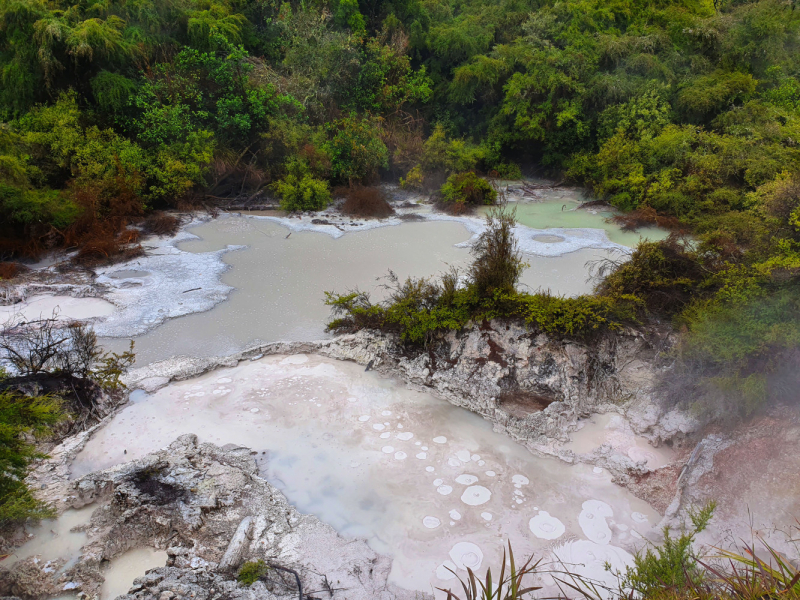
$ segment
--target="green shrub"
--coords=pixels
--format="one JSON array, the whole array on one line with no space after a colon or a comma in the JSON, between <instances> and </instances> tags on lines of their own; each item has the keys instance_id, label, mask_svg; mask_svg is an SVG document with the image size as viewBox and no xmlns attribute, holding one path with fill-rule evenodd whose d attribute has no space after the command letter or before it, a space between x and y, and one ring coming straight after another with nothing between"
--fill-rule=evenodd
<instances>
[{"instance_id":1,"label":"green shrub","mask_svg":"<svg viewBox=\"0 0 800 600\"><path fill-rule=\"evenodd\" d=\"M0 526L30 518L36 519L47 518L54 516L52 509L36 499L26 485L24 480L32 460L44 456L37 452L34 444L25 439L25 434L41 435L64 417L60 400L52 396L30 397L13 392L0 392Z\"/></svg>"},{"instance_id":2,"label":"green shrub","mask_svg":"<svg viewBox=\"0 0 800 600\"><path fill-rule=\"evenodd\" d=\"M697 534L706 528L716 507L716 503L712 502L699 510L689 510L692 525L690 529L682 531L677 538L671 536L668 526L663 529L664 539L662 545L649 547L643 552L638 552L634 558L634 566L626 568L625 573L621 574L620 588L624 590L632 590L637 597L648 598L667 589L695 588L707 574L699 563L700 558L693 551L692 544Z\"/></svg>"},{"instance_id":3,"label":"green shrub","mask_svg":"<svg viewBox=\"0 0 800 600\"><path fill-rule=\"evenodd\" d=\"M474 257L470 270L470 282L480 297L488 297L500 293L509 293L513 292L524 269L528 266L522 259L513 230L515 223L515 211L508 212L503 208L494 208L486 217L486 228L479 236L471 251ZM496 194L490 186L491 193Z\"/></svg>"},{"instance_id":4,"label":"green shrub","mask_svg":"<svg viewBox=\"0 0 800 600\"><path fill-rule=\"evenodd\" d=\"M497 193L488 181L476 175L474 171L459 173L451 175L440 189L440 193L443 201L448 202L462 203L474 205L491 205L495 203L497 199Z\"/></svg>"},{"instance_id":5,"label":"green shrub","mask_svg":"<svg viewBox=\"0 0 800 600\"><path fill-rule=\"evenodd\" d=\"M497 177L501 179L516 180L522 178L522 172L520 167L518 164L511 162L502 162L493 165L491 170L495 172Z\"/></svg>"},{"instance_id":6,"label":"green shrub","mask_svg":"<svg viewBox=\"0 0 800 600\"><path fill-rule=\"evenodd\" d=\"M379 168L384 168L388 166L388 149L381 139L379 125L373 120L366 118L360 118L354 114L334 122L329 127L331 138L323 147L331 159L331 174L333 178L351 184L359 182L364 182L376 176Z\"/></svg>"},{"instance_id":7,"label":"green shrub","mask_svg":"<svg viewBox=\"0 0 800 600\"><path fill-rule=\"evenodd\" d=\"M394 292L384 303L372 303L367 294L358 291L342 295L326 292L326 304L332 307L333 318L328 325L328 330L346 333L369 329L398 334L403 341L413 345L426 344L432 341L436 335L451 330L459 331L472 322L496 319L511 319L523 322L535 330L548 333L557 337L589 340L608 331L618 330L627 324L638 323L642 302L631 296L616 298L589 296L563 298L545 294L530 294L513 291L507 293L499 292L489 297L480 298L473 286L454 290L449 275L445 275L440 283L431 280L410 278L394 288Z\"/></svg>"},{"instance_id":8,"label":"green shrub","mask_svg":"<svg viewBox=\"0 0 800 600\"><path fill-rule=\"evenodd\" d=\"M468 171L476 169L485 157L485 149L466 140L449 138L442 124L437 124L429 138L424 142L422 154L420 160L420 167L427 174L439 172L449 174Z\"/></svg>"},{"instance_id":9,"label":"green shrub","mask_svg":"<svg viewBox=\"0 0 800 600\"><path fill-rule=\"evenodd\" d=\"M418 164L408 171L405 178L401 177L399 181L401 188L406 189L420 190L423 189L425 176L420 166Z\"/></svg>"},{"instance_id":10,"label":"green shrub","mask_svg":"<svg viewBox=\"0 0 800 600\"><path fill-rule=\"evenodd\" d=\"M644 303L631 294L619 294L614 297L582 296L575 298L564 298L543 294L520 293L515 288L522 271L526 266L517 250L513 234L514 212L494 208L487 217L487 227L473 248L474 259L464 287L459 287L459 276L456 269L444 274L440 281L423 278L409 278L401 283L390 270L387 288L391 292L384 302L374 304L366 293L356 291L341 295L326 291L326 304L332 307L333 318L328 325L330 331L352 332L362 329L374 329L399 334L402 340L411 344L427 344L439 333L449 330L460 330L469 323L499 318L520 320L539 330L558 336L586 339L637 321Z\"/></svg>"},{"instance_id":11,"label":"green shrub","mask_svg":"<svg viewBox=\"0 0 800 600\"><path fill-rule=\"evenodd\" d=\"M686 307L708 274L698 260L698 256L689 245L676 238L670 238L659 242L643 242L639 244L628 261L620 263L612 262L599 269L598 275L608 275L598 286L599 294L614 298L634 296L642 299L648 309L656 313L676 314Z\"/></svg>"},{"instance_id":12,"label":"green shrub","mask_svg":"<svg viewBox=\"0 0 800 600\"><path fill-rule=\"evenodd\" d=\"M327 182L313 177L305 163L300 161L291 161L288 166L288 173L273 186L275 190L281 198L281 209L288 211L316 211L324 209L329 203L331 199L331 193Z\"/></svg>"},{"instance_id":13,"label":"green shrub","mask_svg":"<svg viewBox=\"0 0 800 600\"><path fill-rule=\"evenodd\" d=\"M237 577L238 582L246 586L250 586L257 581L269 571L269 567L263 559L258 559L260 560L246 562L240 567Z\"/></svg>"}]
</instances>

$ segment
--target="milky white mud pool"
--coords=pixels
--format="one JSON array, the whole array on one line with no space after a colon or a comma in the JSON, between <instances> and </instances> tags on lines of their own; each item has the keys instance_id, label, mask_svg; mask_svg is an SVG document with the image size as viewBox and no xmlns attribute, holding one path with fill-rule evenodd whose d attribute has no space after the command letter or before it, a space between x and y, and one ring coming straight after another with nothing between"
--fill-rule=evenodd
<instances>
[{"instance_id":1,"label":"milky white mud pool","mask_svg":"<svg viewBox=\"0 0 800 600\"><path fill-rule=\"evenodd\" d=\"M65 512L56 520L44 520L30 530L31 538L2 562L3 566L9 568L17 562L32 556L37 556L39 561L46 563L62 558L67 558L67 563L63 568L67 568L76 561L81 547L87 542L87 536L83 529L88 524L95 506L90 506L75 510L69 510Z\"/></svg>"},{"instance_id":2,"label":"milky white mud pool","mask_svg":"<svg viewBox=\"0 0 800 600\"><path fill-rule=\"evenodd\" d=\"M480 228L480 220L411 222L348 233L337 238L319 231L291 231L285 227L294 219L270 220L224 214L218 219L191 227L173 250L183 255L179 261L172 251L165 255L174 271L183 274L182 280L165 283L165 275L130 275L130 271L148 263L146 257L125 265L127 278L112 279L123 270L109 271L100 279L111 286L130 285L129 289L117 287L112 299L116 302L127 294L135 294L142 306L135 309L150 318L160 319L142 307L162 301L160 290L177 304L167 314L178 316L189 311L185 307L204 298L203 311L169 320L135 339L138 367L177 355L197 357L224 356L259 343L278 341L310 341L325 337L325 326L331 311L324 303L326 290L343 293L356 288L370 292L376 300L387 294L380 279L391 269L401 278L440 275L451 265L464 268L470 263L469 242ZM530 266L522 276L522 285L531 291L548 289L555 294L571 296L591 291L587 263L609 256L608 240L602 248L586 247L556 256L525 256ZM117 335L124 330L122 317L114 316L98 329L99 335ZM214 294L224 289L226 301L212 306L208 298L209 272L219 277ZM107 339L101 340L105 348L121 351L127 348L127 338ZM126 312L134 311L130 300L126 300ZM128 334L142 333L138 324ZM192 267L192 257L198 257L198 264Z\"/></svg>"},{"instance_id":3,"label":"milky white mud pool","mask_svg":"<svg viewBox=\"0 0 800 600\"><path fill-rule=\"evenodd\" d=\"M664 239L669 235L669 231L655 227L646 227L634 232L623 230L615 224L606 221L617 213L606 207L595 207L577 208L589 199L579 188L557 188L538 191L535 198L523 198L513 194L509 198L509 206L516 209L516 219L520 225L539 230L562 229L568 232L572 229L603 231L610 242L631 248L636 246L643 238L653 241ZM484 215L488 209L482 208L480 212ZM562 239L550 243L563 243Z\"/></svg>"},{"instance_id":4,"label":"milky white mud pool","mask_svg":"<svg viewBox=\"0 0 800 600\"><path fill-rule=\"evenodd\" d=\"M609 413L604 414L596 414L580 423L580 429L570 435L571 439L564 447L571 450L577 454L587 454L605 444L626 455L636 462L644 461L649 469L655 469L663 466L673 461L675 456L674 451L667 447L653 447L646 439L635 435L627 421L620 415Z\"/></svg>"},{"instance_id":5,"label":"milky white mud pool","mask_svg":"<svg viewBox=\"0 0 800 600\"><path fill-rule=\"evenodd\" d=\"M53 317L66 320L89 320L106 317L112 314L114 310L114 305L105 300L97 298L76 298L67 296L49 295L39 295L30 297L26 301L10 305L0 306L0 325L8 322L19 321L29 321Z\"/></svg>"},{"instance_id":6,"label":"milky white mud pool","mask_svg":"<svg viewBox=\"0 0 800 600\"><path fill-rule=\"evenodd\" d=\"M112 560L103 573L105 580L101 589L100 600L112 600L120 595L126 594L132 586L134 579L143 576L147 570L165 566L168 557L166 551L160 551L149 548L134 548Z\"/></svg>"},{"instance_id":7,"label":"milky white mud pool","mask_svg":"<svg viewBox=\"0 0 800 600\"><path fill-rule=\"evenodd\" d=\"M281 489L301 511L314 514L346 536L365 537L375 550L394 557L391 580L406 588L427 591L456 584L452 571L465 575L464 568L482 569L499 564L504 542L510 540L517 556L531 555L578 564L586 575L608 581L605 562L620 568L629 561L639 539L660 517L644 502L612 483L608 474L584 465L567 466L555 459L539 458L491 429L491 425L474 414L352 364L311 355L270 356L169 385L149 395L139 391L132 394L131 403L95 434L71 465L73 477L138 458L167 445L182 433L196 433L201 441L250 447L256 454L262 475Z\"/></svg>"}]
</instances>

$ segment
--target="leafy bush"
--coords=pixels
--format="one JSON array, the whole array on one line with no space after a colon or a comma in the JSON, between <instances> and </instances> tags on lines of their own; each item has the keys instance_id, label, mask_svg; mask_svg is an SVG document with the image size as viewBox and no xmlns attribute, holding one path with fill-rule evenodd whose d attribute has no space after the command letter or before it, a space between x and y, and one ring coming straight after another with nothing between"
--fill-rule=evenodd
<instances>
[{"instance_id":1,"label":"leafy bush","mask_svg":"<svg viewBox=\"0 0 800 600\"><path fill-rule=\"evenodd\" d=\"M237 579L239 583L246 586L250 586L268 573L269 567L263 559L258 559L260 560L245 562L240 568L237 575Z\"/></svg>"},{"instance_id":2,"label":"leafy bush","mask_svg":"<svg viewBox=\"0 0 800 600\"><path fill-rule=\"evenodd\" d=\"M423 151L420 161L420 167L427 173L443 172L449 174L474 170L484 158L485 152L483 148L463 139L454 139L448 136L443 126L439 124L434 129L430 136L423 145Z\"/></svg>"},{"instance_id":3,"label":"leafy bush","mask_svg":"<svg viewBox=\"0 0 800 600\"><path fill-rule=\"evenodd\" d=\"M329 126L331 139L325 144L325 149L331 160L331 174L333 178L351 184L367 181L377 175L378 169L388 167L388 151L380 136L380 131L376 123L372 120L353 115L338 120Z\"/></svg>"},{"instance_id":4,"label":"leafy bush","mask_svg":"<svg viewBox=\"0 0 800 600\"><path fill-rule=\"evenodd\" d=\"M459 203L477 205L491 205L495 203L497 199L497 193L488 181L478 176L473 171L451 175L440 189L441 198L445 202Z\"/></svg>"},{"instance_id":5,"label":"leafy bush","mask_svg":"<svg viewBox=\"0 0 800 600\"><path fill-rule=\"evenodd\" d=\"M54 516L53 510L34 498L24 481L28 468L34 459L42 457L33 444L25 439L24 434L41 435L64 417L59 399L50 396L28 397L12 392L0 391L0 525L4 526L14 522L24 521L29 518L36 519L46 518Z\"/></svg>"},{"instance_id":6,"label":"leafy bush","mask_svg":"<svg viewBox=\"0 0 800 600\"><path fill-rule=\"evenodd\" d=\"M511 162L502 162L493 164L491 170L496 177L503 179L517 180L522 178L522 172L520 167L518 164Z\"/></svg>"},{"instance_id":7,"label":"leafy bush","mask_svg":"<svg viewBox=\"0 0 800 600\"><path fill-rule=\"evenodd\" d=\"M281 209L289 211L315 211L324 209L330 203L331 195L327 182L313 177L304 163L294 163L289 165L289 172L273 186L281 199Z\"/></svg>"},{"instance_id":8,"label":"leafy bush","mask_svg":"<svg viewBox=\"0 0 800 600\"><path fill-rule=\"evenodd\" d=\"M402 188L407 189L422 190L425 178L424 174L420 166L418 165L408 171L405 178L401 177L399 181Z\"/></svg>"},{"instance_id":9,"label":"leafy bush","mask_svg":"<svg viewBox=\"0 0 800 600\"><path fill-rule=\"evenodd\" d=\"M600 267L599 275L608 275L598 286L599 294L614 298L633 296L640 298L649 310L661 314L676 314L687 306L707 276L695 253L687 242L674 236L660 242L641 242L627 261L620 263L610 261Z\"/></svg>"},{"instance_id":10,"label":"leafy bush","mask_svg":"<svg viewBox=\"0 0 800 600\"><path fill-rule=\"evenodd\" d=\"M399 334L401 339L411 344L429 344L440 332L463 329L468 323L498 318L518 319L539 330L558 336L587 339L637 321L643 304L636 296L623 294L613 298L586 296L574 298L560 298L545 294L527 294L516 291L515 286L525 264L517 252L511 229L514 215L501 209L487 217L487 228L472 251L475 258L464 287L460 287L458 271L449 271L440 280L407 278L403 283L390 271L387 286L391 293L383 303L374 304L367 293L356 291L342 295L326 291L326 304L332 307L333 318L327 326L330 331L351 332L361 329L372 329Z\"/></svg>"},{"instance_id":11,"label":"leafy bush","mask_svg":"<svg viewBox=\"0 0 800 600\"><path fill-rule=\"evenodd\" d=\"M693 551L692 544L697 534L705 530L717 505L713 502L698 510L693 510L689 512L693 527L682 532L677 538L673 538L667 526L663 529L664 542L658 546L649 547L643 552L637 553L634 557L634 566L626 568L620 579L620 590L631 590L642 597L649 597L666 589L690 588L699 585L706 573L699 563L699 558Z\"/></svg>"},{"instance_id":12,"label":"leafy bush","mask_svg":"<svg viewBox=\"0 0 800 600\"><path fill-rule=\"evenodd\" d=\"M485 229L479 236L471 251L474 257L469 276L471 284L480 297L491 297L497 294L507 294L513 292L524 269L528 266L522 259L513 230L515 223L515 211L510 212L503 207L494 209L486 216ZM496 198L496 193L490 186L489 188Z\"/></svg>"}]
</instances>

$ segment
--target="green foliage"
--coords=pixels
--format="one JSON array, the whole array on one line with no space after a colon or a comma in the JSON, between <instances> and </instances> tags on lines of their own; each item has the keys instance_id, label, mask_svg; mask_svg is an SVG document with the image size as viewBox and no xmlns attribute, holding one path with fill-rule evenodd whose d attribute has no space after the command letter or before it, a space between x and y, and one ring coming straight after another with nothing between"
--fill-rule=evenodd
<instances>
[{"instance_id":1,"label":"green foliage","mask_svg":"<svg viewBox=\"0 0 800 600\"><path fill-rule=\"evenodd\" d=\"M499 162L492 165L492 170L498 178L503 179L517 180L522 178L522 172L520 166L512 162Z\"/></svg>"},{"instance_id":2,"label":"green foliage","mask_svg":"<svg viewBox=\"0 0 800 600\"><path fill-rule=\"evenodd\" d=\"M528 265L522 259L513 230L515 223L515 211L509 211L503 207L492 209L486 216L485 226L471 250L474 258L469 275L470 283L480 298L495 297L499 294L513 293L523 271ZM494 193L486 181L482 181ZM463 201L471 201L468 196Z\"/></svg>"},{"instance_id":3,"label":"green foliage","mask_svg":"<svg viewBox=\"0 0 800 600\"><path fill-rule=\"evenodd\" d=\"M625 323L636 323L643 303L633 295L621 295L615 298L590 296L562 298L544 294L518 293L515 286L525 265L516 249L516 244L512 235L513 215L501 209L487 216L487 227L472 251L475 258L467 278L467 285L460 288L458 271L447 273L439 280L409 278L402 283L390 271L388 288L392 292L383 303L373 304L367 294L357 291L342 295L326 291L326 304L332 307L333 318L327 328L342 332L352 332L361 329L373 329L398 333L405 342L412 344L428 344L439 334L448 330L460 330L472 322L495 319L517 319L540 331L559 337L590 339L605 332L621 328Z\"/></svg>"},{"instance_id":4,"label":"green foliage","mask_svg":"<svg viewBox=\"0 0 800 600\"><path fill-rule=\"evenodd\" d=\"M380 136L380 129L375 121L365 118L360 118L354 115L350 115L331 124L329 128L330 138L324 147L331 160L331 174L334 179L351 183L367 180L377 175L378 169L388 167L388 151Z\"/></svg>"},{"instance_id":5,"label":"green foliage","mask_svg":"<svg viewBox=\"0 0 800 600\"><path fill-rule=\"evenodd\" d=\"M542 588L535 586L526 587L523 582L526 576L535 574L541 561L534 562L532 556L521 567L517 567L510 541L506 552L504 549L498 580L493 580L491 568L487 569L485 578L482 582L471 569L467 568L468 577L464 580L459 577L459 581L464 591L464 600L520 600L528 594ZM462 600L451 589L437 588L447 594L447 600ZM506 576L507 566L509 571Z\"/></svg>"},{"instance_id":6,"label":"green foliage","mask_svg":"<svg viewBox=\"0 0 800 600\"><path fill-rule=\"evenodd\" d=\"M420 168L427 173L443 172L449 174L474 170L484 158L484 150L462 139L449 139L443 126L437 124L429 138L425 141L420 159Z\"/></svg>"},{"instance_id":7,"label":"green foliage","mask_svg":"<svg viewBox=\"0 0 800 600\"><path fill-rule=\"evenodd\" d=\"M391 46L382 43L376 39L372 39L367 42L364 54L364 63L359 73L357 84L349 93L354 108L390 115L410 105L427 103L431 98L433 82L428 75L424 66L415 71L412 67L410 58Z\"/></svg>"},{"instance_id":8,"label":"green foliage","mask_svg":"<svg viewBox=\"0 0 800 600\"><path fill-rule=\"evenodd\" d=\"M497 193L488 181L476 175L473 171L455 174L450 176L440 190L441 198L446 202L454 202L478 205L491 205L495 203L497 199Z\"/></svg>"},{"instance_id":9,"label":"green foliage","mask_svg":"<svg viewBox=\"0 0 800 600\"><path fill-rule=\"evenodd\" d=\"M342 27L348 27L355 35L363 35L365 32L365 19L359 10L359 6L357 0L338 0L334 15L335 22Z\"/></svg>"},{"instance_id":10,"label":"green foliage","mask_svg":"<svg viewBox=\"0 0 800 600\"><path fill-rule=\"evenodd\" d=\"M709 75L703 75L687 82L685 88L678 94L677 105L691 115L702 118L710 114L718 113L728 105L748 99L754 94L757 82L750 73L716 71Z\"/></svg>"},{"instance_id":11,"label":"green foliage","mask_svg":"<svg viewBox=\"0 0 800 600\"><path fill-rule=\"evenodd\" d=\"M580 183L620 209L636 211L627 224L660 222L692 233L693 246L643 245L628 264L610 263L606 271L617 270L599 291L607 308L676 319L697 342L690 360L715 365L714 386L750 406L774 395L763 356L767 348L787 349L794 326L767 314L773 305L793 314L783 295L797 280L800 227L800 10L781 0L652 3L590 0L383 0L378 4L344 0L304 3L148 0L78 3L5 0L0 7L0 236L12 252L34 253L52 245L82 246L101 236L107 247L119 247L120 232L151 208L256 194L272 184L288 209L316 209L327 205L329 184L370 182L382 174L402 174L402 186L434 192L450 176L441 192L456 210L460 201L486 203L492 195L474 172L519 177L519 164L535 163ZM489 314L499 306L477 307L495 293L453 293L428 324L408 325L415 339L448 323L463 323L464 314ZM538 301L563 331L573 331L570 305L557 301ZM735 358L713 357L726 338ZM740 341L728 339L734 327L753 328ZM398 320L416 315L412 301ZM450 302L464 294L457 312ZM286 166L306 164L302 173ZM774 332L786 328L786 342Z\"/></svg>"},{"instance_id":12,"label":"green foliage","mask_svg":"<svg viewBox=\"0 0 800 600\"><path fill-rule=\"evenodd\" d=\"M129 349L121 354L112 352L101 353L99 347L93 361L95 363L88 376L106 390L111 391L116 391L126 387L121 378L135 361L134 346L133 340L131 339Z\"/></svg>"},{"instance_id":13,"label":"green foliage","mask_svg":"<svg viewBox=\"0 0 800 600\"><path fill-rule=\"evenodd\" d=\"M691 374L693 365L703 365L704 377L703 386L692 395L688 406L704 417L747 417L770 401L784 401L792 398L797 385L797 374L792 367L791 353L800 345L800 291L796 285L782 286L768 294L757 287L740 298L721 302L697 302L681 314L681 322L687 327L689 335L684 337L678 349L678 371L686 370Z\"/></svg>"},{"instance_id":14,"label":"green foliage","mask_svg":"<svg viewBox=\"0 0 800 600\"><path fill-rule=\"evenodd\" d=\"M706 573L699 563L699 557L693 552L692 544L697 534L706 529L716 507L716 503L712 502L698 510L690 511L692 527L681 532L677 538L673 538L667 526L663 531L664 541L660 545L648 548L643 552L637 553L634 558L634 566L626 568L626 572L621 576L620 587L624 590L630 590L642 597L651 597L655 594L666 589L677 589L699 585Z\"/></svg>"},{"instance_id":15,"label":"green foliage","mask_svg":"<svg viewBox=\"0 0 800 600\"><path fill-rule=\"evenodd\" d=\"M316 211L324 209L330 203L331 195L327 182L313 177L305 163L299 162L290 163L287 174L273 186L281 199L281 209L288 211Z\"/></svg>"},{"instance_id":16,"label":"green foliage","mask_svg":"<svg viewBox=\"0 0 800 600\"><path fill-rule=\"evenodd\" d=\"M34 498L24 481L29 466L34 459L41 457L31 442L25 439L24 434L40 435L63 418L60 401L51 396L29 397L8 391L0 393L0 524L5 525L30 518L39 519L53 516L53 510Z\"/></svg>"},{"instance_id":17,"label":"green foliage","mask_svg":"<svg viewBox=\"0 0 800 600\"><path fill-rule=\"evenodd\" d=\"M268 573L269 567L263 559L245 562L240 568L237 575L237 581L244 586L250 586Z\"/></svg>"},{"instance_id":18,"label":"green foliage","mask_svg":"<svg viewBox=\"0 0 800 600\"><path fill-rule=\"evenodd\" d=\"M114 114L120 114L129 107L131 102L137 91L137 83L120 74L104 70L97 74L91 81L91 86L94 97L98 105L103 111Z\"/></svg>"},{"instance_id":19,"label":"green foliage","mask_svg":"<svg viewBox=\"0 0 800 600\"><path fill-rule=\"evenodd\" d=\"M698 263L696 255L688 244L675 238L671 238L662 242L643 242L639 244L628 261L620 263L613 261L600 265L600 276L610 272L600 285L598 290L601 295L615 298L627 296L639 297L650 311L662 314L673 314L685 308L705 278L706 274Z\"/></svg>"}]
</instances>

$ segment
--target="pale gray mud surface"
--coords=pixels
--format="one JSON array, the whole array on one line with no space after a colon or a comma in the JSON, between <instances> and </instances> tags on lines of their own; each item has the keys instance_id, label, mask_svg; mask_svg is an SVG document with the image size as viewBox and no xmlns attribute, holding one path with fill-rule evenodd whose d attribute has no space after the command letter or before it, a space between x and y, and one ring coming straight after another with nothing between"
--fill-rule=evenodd
<instances>
[{"instance_id":1,"label":"pale gray mud surface","mask_svg":"<svg viewBox=\"0 0 800 600\"><path fill-rule=\"evenodd\" d=\"M393 558L391 580L402 586L428 592L454 577L443 566L466 545L476 557L471 567L498 563L502 549L498 540L510 539L518 553L550 555L550 547L581 539L607 547L604 551L627 557L641 537L661 516L627 491L613 484L611 472L581 464L566 468L555 459L538 457L491 429L489 422L422 391L407 389L402 383L351 363L305 354L268 356L167 385L145 397L138 397L90 440L71 465L74 476L136 458L186 432L196 432L202 440L222 444L233 441L257 451L263 475L282 490L301 511L314 514L346 536L367 539L373 549ZM596 532L582 517L587 504L601 506L615 524Z\"/></svg>"},{"instance_id":2,"label":"pale gray mud surface","mask_svg":"<svg viewBox=\"0 0 800 600\"><path fill-rule=\"evenodd\" d=\"M191 227L175 248L188 264L194 256L205 262L215 257L224 268L215 267L221 278L220 284L230 290L226 300L207 312L199 312L168 321L146 333L134 328L139 365L176 356L200 357L225 356L259 343L278 341L312 341L326 337L325 326L331 311L324 303L326 291L345 293L356 288L369 293L375 301L387 295L385 278L390 269L403 281L407 276L436 277L455 266L464 272L471 259L469 245L475 232L483 226L477 217L467 221L437 220L368 227L336 237L315 229L326 229L320 225L294 231L286 227L298 226L295 219L265 220L250 216L222 215L218 219ZM609 256L609 243L583 239L584 245L557 247L551 256L525 255L530 265L523 275L521 285L529 290L549 290L554 294L571 296L592 291L587 264ZM157 295L163 280L150 277L122 281L138 282L141 287L115 291L114 298L129 293L141 294L144 305L154 302L144 291ZM189 275L180 285L187 291L175 300L189 302L196 294L204 294L204 282L186 283L195 279ZM103 338L104 346L118 351L124 349L128 341L114 328L116 338ZM245 246L237 251L219 254L233 244ZM206 272L208 267L200 263L192 270ZM120 286L120 281L101 278L103 282ZM604 231L593 230L595 238L605 237ZM521 228L519 236L527 236L532 230Z\"/></svg>"}]
</instances>

